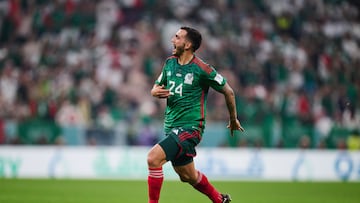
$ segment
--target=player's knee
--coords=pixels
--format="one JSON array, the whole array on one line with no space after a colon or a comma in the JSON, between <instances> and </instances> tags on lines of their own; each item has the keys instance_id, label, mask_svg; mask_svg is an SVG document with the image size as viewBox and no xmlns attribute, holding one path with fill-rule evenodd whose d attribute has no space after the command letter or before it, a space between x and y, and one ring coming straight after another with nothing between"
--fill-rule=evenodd
<instances>
[{"instance_id":1,"label":"player's knee","mask_svg":"<svg viewBox=\"0 0 360 203\"><path fill-rule=\"evenodd\" d=\"M151 168L160 167L167 162L166 158L166 154L165 153L159 145L155 145L149 152L147 156L147 162L149 167Z\"/></svg>"},{"instance_id":2,"label":"player's knee","mask_svg":"<svg viewBox=\"0 0 360 203\"><path fill-rule=\"evenodd\" d=\"M149 152L147 158L147 163L149 167L160 167L161 165L161 160L156 154L156 153Z\"/></svg>"},{"instance_id":3,"label":"player's knee","mask_svg":"<svg viewBox=\"0 0 360 203\"><path fill-rule=\"evenodd\" d=\"M156 164L157 162L156 157L150 153L149 153L147 157L147 163L149 167L154 167L158 164Z\"/></svg>"}]
</instances>

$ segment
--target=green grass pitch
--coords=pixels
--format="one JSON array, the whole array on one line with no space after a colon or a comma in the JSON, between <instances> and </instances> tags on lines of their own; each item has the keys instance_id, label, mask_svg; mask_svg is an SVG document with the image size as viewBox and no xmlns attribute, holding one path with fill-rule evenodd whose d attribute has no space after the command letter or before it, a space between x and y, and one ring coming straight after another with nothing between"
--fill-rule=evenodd
<instances>
[{"instance_id":1,"label":"green grass pitch","mask_svg":"<svg viewBox=\"0 0 360 203\"><path fill-rule=\"evenodd\" d=\"M3 203L147 203L147 185L146 181L105 180L78 180L56 179L0 179L0 202ZM228 182L220 181L213 181L213 184L221 191L230 193L233 199L232 203L360 203L360 182L281 182L233 181ZM164 181L160 202L165 203L209 203L210 201L204 196L193 189L188 185L179 181Z\"/></svg>"}]
</instances>

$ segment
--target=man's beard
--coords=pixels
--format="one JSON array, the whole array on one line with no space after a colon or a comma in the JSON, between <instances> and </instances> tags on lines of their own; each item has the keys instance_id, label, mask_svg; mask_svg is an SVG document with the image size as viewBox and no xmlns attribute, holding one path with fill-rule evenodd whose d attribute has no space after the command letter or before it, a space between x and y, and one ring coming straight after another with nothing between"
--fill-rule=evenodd
<instances>
[{"instance_id":1,"label":"man's beard","mask_svg":"<svg viewBox=\"0 0 360 203\"><path fill-rule=\"evenodd\" d=\"M180 46L175 48L175 53L173 53L173 55L178 57L182 55L183 54L185 49L184 50L184 46Z\"/></svg>"}]
</instances>

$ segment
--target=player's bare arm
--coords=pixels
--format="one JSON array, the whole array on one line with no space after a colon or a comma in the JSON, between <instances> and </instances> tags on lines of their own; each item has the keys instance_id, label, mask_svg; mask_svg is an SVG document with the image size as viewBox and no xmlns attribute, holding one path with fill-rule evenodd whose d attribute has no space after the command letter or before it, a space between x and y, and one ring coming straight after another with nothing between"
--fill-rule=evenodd
<instances>
[{"instance_id":1,"label":"player's bare arm","mask_svg":"<svg viewBox=\"0 0 360 203\"><path fill-rule=\"evenodd\" d=\"M236 130L244 131L244 129L241 125L240 122L237 117L236 104L235 99L235 95L233 90L228 83L226 83L223 88L220 92L224 95L226 103L229 113L230 116L229 121L227 128L229 128L231 133L231 136L233 136L233 131Z\"/></svg>"},{"instance_id":2,"label":"player's bare arm","mask_svg":"<svg viewBox=\"0 0 360 203\"><path fill-rule=\"evenodd\" d=\"M166 90L164 85L161 85L155 84L152 89L151 91L151 95L154 97L161 98L166 98L170 96L170 92L167 88Z\"/></svg>"}]
</instances>

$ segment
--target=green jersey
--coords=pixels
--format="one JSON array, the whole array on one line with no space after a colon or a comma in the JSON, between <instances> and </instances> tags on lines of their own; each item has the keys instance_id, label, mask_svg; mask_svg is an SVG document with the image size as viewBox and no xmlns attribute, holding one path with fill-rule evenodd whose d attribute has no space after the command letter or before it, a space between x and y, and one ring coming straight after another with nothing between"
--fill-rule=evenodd
<instances>
[{"instance_id":1,"label":"green jersey","mask_svg":"<svg viewBox=\"0 0 360 203\"><path fill-rule=\"evenodd\" d=\"M195 128L203 131L205 124L207 96L209 88L210 87L218 91L222 89L226 82L226 79L221 76L213 67L204 62L196 56L186 65L180 65L178 62L178 57L173 56L166 59L162 72L154 84L164 85L166 89L169 89L170 95L167 99L167 105L165 113L165 131L168 132L173 128L178 127L186 127Z\"/></svg>"}]
</instances>

